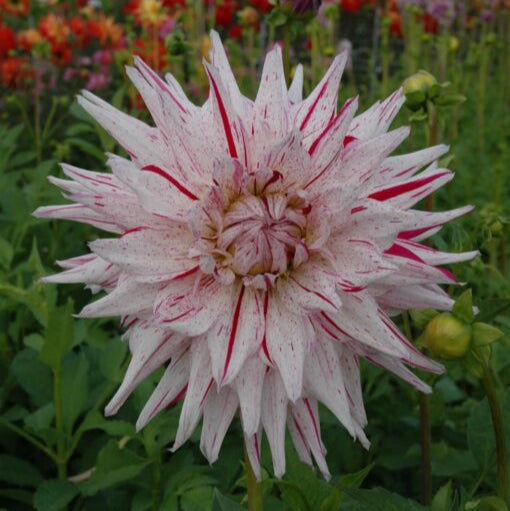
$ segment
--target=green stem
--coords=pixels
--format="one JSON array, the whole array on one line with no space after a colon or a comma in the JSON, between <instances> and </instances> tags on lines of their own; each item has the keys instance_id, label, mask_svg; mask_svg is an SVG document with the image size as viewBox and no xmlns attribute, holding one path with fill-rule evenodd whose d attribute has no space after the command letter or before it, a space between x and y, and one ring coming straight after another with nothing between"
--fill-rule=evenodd
<instances>
[{"instance_id":1,"label":"green stem","mask_svg":"<svg viewBox=\"0 0 510 511\"><path fill-rule=\"evenodd\" d=\"M42 133L41 140L41 142L43 145L47 137L54 117L57 109L57 105L58 103L56 99L52 97L52 106L49 114L44 124L44 127Z\"/></svg>"},{"instance_id":2,"label":"green stem","mask_svg":"<svg viewBox=\"0 0 510 511\"><path fill-rule=\"evenodd\" d=\"M26 432L21 428L10 422L1 417L0 418L0 425L10 430L26 440L44 453L53 460L56 461L56 454L47 447L45 445L30 434Z\"/></svg>"},{"instance_id":3,"label":"green stem","mask_svg":"<svg viewBox=\"0 0 510 511\"><path fill-rule=\"evenodd\" d=\"M390 56L389 35L389 20L385 12L382 22L381 27L381 55L382 77L382 96L386 97L388 93L389 87L390 63L391 54Z\"/></svg>"},{"instance_id":4,"label":"green stem","mask_svg":"<svg viewBox=\"0 0 510 511\"><path fill-rule=\"evenodd\" d=\"M431 503L432 497L432 479L431 456L431 438L430 411L428 395L419 391L420 434L421 458L420 462L421 470L421 500L423 504L427 506ZM409 314L405 311L402 315L404 326L404 331L407 338L412 342L412 332Z\"/></svg>"},{"instance_id":5,"label":"green stem","mask_svg":"<svg viewBox=\"0 0 510 511\"><path fill-rule=\"evenodd\" d=\"M420 433L421 455L421 502L426 506L430 504L432 499L432 480L431 457L431 439L430 416L430 408L428 395L420 392L419 395L420 419Z\"/></svg>"},{"instance_id":6,"label":"green stem","mask_svg":"<svg viewBox=\"0 0 510 511\"><path fill-rule=\"evenodd\" d=\"M253 470L245 448L245 462L244 464L247 490L248 508L249 511L263 511L263 500L261 488L261 484L257 480Z\"/></svg>"},{"instance_id":7,"label":"green stem","mask_svg":"<svg viewBox=\"0 0 510 511\"><path fill-rule=\"evenodd\" d=\"M502 414L500 405L494 385L492 373L488 363L484 363L482 381L488 401L490 409L496 444L497 468L497 493L500 498L506 502L507 494L507 486L508 474L505 436L503 426Z\"/></svg>"},{"instance_id":8,"label":"green stem","mask_svg":"<svg viewBox=\"0 0 510 511\"><path fill-rule=\"evenodd\" d=\"M434 104L430 100L427 106L429 117L427 129L427 146L430 147L437 145L438 141L438 122L436 109ZM426 210L430 212L434 210L434 194L432 193L425 198L425 202Z\"/></svg>"},{"instance_id":9,"label":"green stem","mask_svg":"<svg viewBox=\"0 0 510 511\"><path fill-rule=\"evenodd\" d=\"M34 124L35 142L36 155L37 159L37 163L40 164L42 160L42 152L41 129L41 113L40 96L39 91L37 88L35 96Z\"/></svg>"},{"instance_id":10,"label":"green stem","mask_svg":"<svg viewBox=\"0 0 510 511\"><path fill-rule=\"evenodd\" d=\"M161 455L159 451L158 451L154 458L152 466L153 482L152 486L153 506L153 511L158 511L160 507L161 503Z\"/></svg>"},{"instance_id":11,"label":"green stem","mask_svg":"<svg viewBox=\"0 0 510 511\"><path fill-rule=\"evenodd\" d=\"M287 22L283 27L283 55L284 73L287 80L290 76L290 56L291 38L291 34Z\"/></svg>"},{"instance_id":12,"label":"green stem","mask_svg":"<svg viewBox=\"0 0 510 511\"><path fill-rule=\"evenodd\" d=\"M66 448L64 434L62 410L61 379L61 369L60 366L53 369L54 395L55 419L55 425L58 432L59 433L57 441L57 457L56 461L59 479L66 479L67 475L67 469Z\"/></svg>"}]
</instances>

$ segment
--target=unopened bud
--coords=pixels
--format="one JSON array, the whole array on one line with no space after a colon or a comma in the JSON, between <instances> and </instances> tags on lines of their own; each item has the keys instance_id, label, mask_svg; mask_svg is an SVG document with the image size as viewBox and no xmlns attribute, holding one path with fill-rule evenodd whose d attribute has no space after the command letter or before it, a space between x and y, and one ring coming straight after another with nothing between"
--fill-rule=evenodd
<instances>
[{"instance_id":1,"label":"unopened bud","mask_svg":"<svg viewBox=\"0 0 510 511\"><path fill-rule=\"evenodd\" d=\"M451 360L463 357L468 352L471 342L471 328L460 320L448 313L444 313L437 316L429 322L424 333L424 341L433 356L446 360Z\"/></svg>"},{"instance_id":2,"label":"unopened bud","mask_svg":"<svg viewBox=\"0 0 510 511\"><path fill-rule=\"evenodd\" d=\"M405 80L403 84L403 91L406 97L407 102L411 105L416 105L424 102L428 98L435 97L439 91L439 85L435 77L431 74L424 70L421 70L416 73Z\"/></svg>"},{"instance_id":3,"label":"unopened bud","mask_svg":"<svg viewBox=\"0 0 510 511\"><path fill-rule=\"evenodd\" d=\"M449 39L449 48L452 53L454 53L458 51L459 47L459 41L457 37L453 36L452 35Z\"/></svg>"},{"instance_id":4,"label":"unopened bud","mask_svg":"<svg viewBox=\"0 0 510 511\"><path fill-rule=\"evenodd\" d=\"M248 26L252 26L256 25L259 20L259 16L258 11L254 8L250 6L246 6L241 10L237 14L239 21L242 25Z\"/></svg>"}]
</instances>

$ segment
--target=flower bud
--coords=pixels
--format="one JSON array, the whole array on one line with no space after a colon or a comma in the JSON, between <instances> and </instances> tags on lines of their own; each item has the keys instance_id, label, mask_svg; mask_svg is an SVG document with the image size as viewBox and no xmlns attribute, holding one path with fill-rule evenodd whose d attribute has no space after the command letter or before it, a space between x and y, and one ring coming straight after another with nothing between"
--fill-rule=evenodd
<instances>
[{"instance_id":1,"label":"flower bud","mask_svg":"<svg viewBox=\"0 0 510 511\"><path fill-rule=\"evenodd\" d=\"M254 8L250 6L247 6L240 10L237 14L239 21L242 25L249 26L253 26L257 24L259 20L259 16L258 11Z\"/></svg>"},{"instance_id":2,"label":"flower bud","mask_svg":"<svg viewBox=\"0 0 510 511\"><path fill-rule=\"evenodd\" d=\"M458 51L459 47L459 42L458 38L454 36L450 36L449 41L449 48L452 53L454 53Z\"/></svg>"},{"instance_id":3,"label":"flower bud","mask_svg":"<svg viewBox=\"0 0 510 511\"><path fill-rule=\"evenodd\" d=\"M403 84L403 91L406 97L407 102L412 106L417 105L424 102L427 97L431 98L437 95L439 91L439 85L435 77L431 74L424 70L421 70L416 73L405 80Z\"/></svg>"},{"instance_id":4,"label":"flower bud","mask_svg":"<svg viewBox=\"0 0 510 511\"><path fill-rule=\"evenodd\" d=\"M468 352L471 342L471 331L470 327L449 313L445 313L437 316L429 322L424 333L424 341L428 348L435 357L447 360L451 360L463 357Z\"/></svg>"}]
</instances>

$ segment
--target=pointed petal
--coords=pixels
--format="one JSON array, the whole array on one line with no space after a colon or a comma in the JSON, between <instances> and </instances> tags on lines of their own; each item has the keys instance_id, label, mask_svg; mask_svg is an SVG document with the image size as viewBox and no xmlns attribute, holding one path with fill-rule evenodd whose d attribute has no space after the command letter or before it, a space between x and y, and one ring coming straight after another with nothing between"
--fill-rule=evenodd
<instances>
[{"instance_id":1,"label":"pointed petal","mask_svg":"<svg viewBox=\"0 0 510 511\"><path fill-rule=\"evenodd\" d=\"M304 441L309 448L321 472L325 479L329 480L331 476L329 472L325 458L325 451L320 434L320 426L317 403L314 399L304 398L299 400L290 407L292 416L299 432L303 437Z\"/></svg>"},{"instance_id":2,"label":"pointed petal","mask_svg":"<svg viewBox=\"0 0 510 511\"><path fill-rule=\"evenodd\" d=\"M257 481L261 481L260 453L261 455L261 441L262 431L260 428L259 431L253 435L249 436L245 434L244 437L245 446L249 461L256 477Z\"/></svg>"},{"instance_id":3,"label":"pointed petal","mask_svg":"<svg viewBox=\"0 0 510 511\"><path fill-rule=\"evenodd\" d=\"M174 452L190 437L196 427L201 416L204 403L214 381L211 373L209 351L206 343L203 338L199 337L193 340L190 350L190 365L188 385L184 400L174 444L170 450Z\"/></svg>"},{"instance_id":4,"label":"pointed petal","mask_svg":"<svg viewBox=\"0 0 510 511\"><path fill-rule=\"evenodd\" d=\"M175 399L182 396L186 390L189 372L189 347L186 347L175 354L156 388L145 405L136 423L137 430L141 429L156 415L162 410L174 402Z\"/></svg>"},{"instance_id":5,"label":"pointed petal","mask_svg":"<svg viewBox=\"0 0 510 511\"><path fill-rule=\"evenodd\" d=\"M233 306L229 309L227 308L213 328L209 331L207 339L210 349L213 375L219 385L227 385L237 376L247 358L256 353L260 347L264 332L263 304L257 290L242 286L238 291Z\"/></svg>"},{"instance_id":6,"label":"pointed petal","mask_svg":"<svg viewBox=\"0 0 510 511\"><path fill-rule=\"evenodd\" d=\"M104 317L121 315L138 314L152 310L153 304L156 296L162 284L143 284L131 279L124 279L120 279L117 285L113 291L104 297L84 307L77 317Z\"/></svg>"},{"instance_id":7,"label":"pointed petal","mask_svg":"<svg viewBox=\"0 0 510 511\"><path fill-rule=\"evenodd\" d=\"M242 369L234 380L233 385L237 392L239 401L244 434L249 437L253 436L258 431L260 422L262 391L267 367L258 356L254 356L246 361Z\"/></svg>"},{"instance_id":8,"label":"pointed petal","mask_svg":"<svg viewBox=\"0 0 510 511\"><path fill-rule=\"evenodd\" d=\"M298 64L295 69L293 78L290 86L288 92L288 98L291 103L298 103L302 101L303 89L303 66L300 64Z\"/></svg>"},{"instance_id":9,"label":"pointed petal","mask_svg":"<svg viewBox=\"0 0 510 511\"><path fill-rule=\"evenodd\" d=\"M285 427L287 412L287 398L286 391L281 378L277 370L271 370L267 375L265 380L263 392L262 423L270 446L273 462L274 473L277 478L281 478L285 471Z\"/></svg>"},{"instance_id":10,"label":"pointed petal","mask_svg":"<svg viewBox=\"0 0 510 511\"><path fill-rule=\"evenodd\" d=\"M236 394L231 388L226 387L217 392L213 391L209 393L206 399L203 412L203 422L200 446L201 451L211 464L218 458L219 451L228 428L233 419L238 406L238 402Z\"/></svg>"},{"instance_id":11,"label":"pointed petal","mask_svg":"<svg viewBox=\"0 0 510 511\"><path fill-rule=\"evenodd\" d=\"M307 344L305 318L292 314L283 304L277 296L273 295L269 301L266 324L266 337L268 350L271 360L275 363L279 370L290 400L295 401L301 396L305 351Z\"/></svg>"},{"instance_id":12,"label":"pointed petal","mask_svg":"<svg viewBox=\"0 0 510 511\"><path fill-rule=\"evenodd\" d=\"M345 52L340 55L336 56L325 75L309 96L301 103L297 107L297 111L294 120L294 124L298 127L305 137L312 134L322 131L327 125L335 114L340 81L347 59L347 53ZM314 141L310 139L310 144Z\"/></svg>"},{"instance_id":13,"label":"pointed petal","mask_svg":"<svg viewBox=\"0 0 510 511\"><path fill-rule=\"evenodd\" d=\"M143 324L132 327L128 334L130 339L130 346L132 353L132 358L121 385L106 407L104 412L107 416L116 414L119 409L132 392L145 378L162 365L180 348L187 344L181 335L163 330L146 324Z\"/></svg>"}]
</instances>

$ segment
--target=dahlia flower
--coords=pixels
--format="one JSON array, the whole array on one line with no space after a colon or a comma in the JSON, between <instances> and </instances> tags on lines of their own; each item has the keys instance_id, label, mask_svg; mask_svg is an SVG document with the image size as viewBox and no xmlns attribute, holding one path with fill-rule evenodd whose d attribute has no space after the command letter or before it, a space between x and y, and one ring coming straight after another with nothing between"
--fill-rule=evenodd
<instances>
[{"instance_id":1,"label":"dahlia flower","mask_svg":"<svg viewBox=\"0 0 510 511\"><path fill-rule=\"evenodd\" d=\"M353 437L369 447L363 429L367 422L362 399L359 359L390 371L423 392L431 391L407 366L440 374L444 368L421 353L399 331L389 317L409 308L452 309L452 300L438 285L456 282L451 272L438 266L471 258L476 253L450 254L437 251L419 242L437 232L443 224L472 210L468 207L437 213L411 209L418 201L452 179L453 173L434 162L448 150L444 144L404 155L389 156L410 133L407 127L387 131L404 100L401 89L356 117L358 98L349 99L337 113L337 94L347 55L336 56L325 76L306 99L302 99L303 71L299 66L289 88L285 85L281 49L276 45L266 56L256 100L252 101L240 93L218 35L213 31L210 61L203 61L210 84L210 97L201 108L191 103L171 74L163 81L139 58L126 70L150 110L155 126L148 125L121 112L87 91L78 101L125 149L130 158L108 155L112 173L93 172L65 164L62 172L71 179L50 178L75 204L40 208L35 216L88 223L114 235L90 243L91 253L60 262L65 271L44 280L55 283L84 283L94 292L103 291L107 294L82 310L80 317L121 316L132 357L123 382L104 412L114 415L138 384L156 369L166 365L163 376L138 417L138 429L178 400L183 400L173 451L186 442L202 418L201 449L211 464L215 461L231 420L240 414L247 452L255 473L260 477L260 443L264 432L271 450L275 475L281 477L285 470L284 439L288 429L301 460L311 464L313 458L325 477L329 477L319 423L318 402L328 407Z\"/></svg>"}]
</instances>

